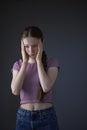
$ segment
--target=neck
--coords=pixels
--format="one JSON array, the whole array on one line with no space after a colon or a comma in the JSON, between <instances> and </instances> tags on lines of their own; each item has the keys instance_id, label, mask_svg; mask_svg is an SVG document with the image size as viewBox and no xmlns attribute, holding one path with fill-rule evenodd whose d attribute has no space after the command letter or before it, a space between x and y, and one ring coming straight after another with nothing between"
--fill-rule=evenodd
<instances>
[{"instance_id":1,"label":"neck","mask_svg":"<svg viewBox=\"0 0 87 130\"><path fill-rule=\"evenodd\" d=\"M31 63L35 63L37 61L35 59L29 58L28 62Z\"/></svg>"}]
</instances>

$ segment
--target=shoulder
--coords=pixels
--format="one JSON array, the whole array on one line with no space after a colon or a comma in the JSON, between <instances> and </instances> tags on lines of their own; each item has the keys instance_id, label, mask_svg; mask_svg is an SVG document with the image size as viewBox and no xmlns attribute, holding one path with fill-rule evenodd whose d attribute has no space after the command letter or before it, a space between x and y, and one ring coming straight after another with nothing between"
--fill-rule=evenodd
<instances>
[{"instance_id":1,"label":"shoulder","mask_svg":"<svg viewBox=\"0 0 87 130\"><path fill-rule=\"evenodd\" d=\"M48 69L50 67L58 67L56 68L60 69L60 67L58 59L53 57L47 57L47 65Z\"/></svg>"},{"instance_id":2,"label":"shoulder","mask_svg":"<svg viewBox=\"0 0 87 130\"><path fill-rule=\"evenodd\" d=\"M13 68L11 69L15 69L19 71L20 68L22 63L22 59L20 59L16 61L13 63Z\"/></svg>"}]
</instances>

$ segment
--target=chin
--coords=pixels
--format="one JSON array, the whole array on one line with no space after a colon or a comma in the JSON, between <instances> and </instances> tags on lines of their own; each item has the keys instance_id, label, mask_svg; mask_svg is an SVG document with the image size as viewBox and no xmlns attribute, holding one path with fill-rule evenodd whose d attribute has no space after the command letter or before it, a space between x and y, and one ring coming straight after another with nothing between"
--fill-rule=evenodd
<instances>
[{"instance_id":1,"label":"chin","mask_svg":"<svg viewBox=\"0 0 87 130\"><path fill-rule=\"evenodd\" d=\"M36 59L36 56L29 56L33 59Z\"/></svg>"}]
</instances>

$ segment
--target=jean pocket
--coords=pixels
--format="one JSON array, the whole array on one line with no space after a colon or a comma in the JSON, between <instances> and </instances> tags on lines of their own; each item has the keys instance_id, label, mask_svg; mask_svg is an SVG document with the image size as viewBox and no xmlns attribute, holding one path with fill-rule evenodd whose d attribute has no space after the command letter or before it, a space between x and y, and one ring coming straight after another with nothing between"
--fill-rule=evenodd
<instances>
[{"instance_id":1,"label":"jean pocket","mask_svg":"<svg viewBox=\"0 0 87 130\"><path fill-rule=\"evenodd\" d=\"M25 115L24 115L21 113L17 113L17 120L24 120L25 119Z\"/></svg>"}]
</instances>

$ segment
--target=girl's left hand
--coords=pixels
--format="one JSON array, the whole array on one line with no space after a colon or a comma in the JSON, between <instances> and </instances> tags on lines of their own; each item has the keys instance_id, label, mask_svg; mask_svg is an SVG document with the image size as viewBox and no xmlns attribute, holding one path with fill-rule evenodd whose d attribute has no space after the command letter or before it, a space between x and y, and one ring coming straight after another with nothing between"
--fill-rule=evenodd
<instances>
[{"instance_id":1,"label":"girl's left hand","mask_svg":"<svg viewBox=\"0 0 87 130\"><path fill-rule=\"evenodd\" d=\"M38 52L36 57L36 61L41 61L42 57L43 48L43 44L41 40L42 39L39 39L38 48Z\"/></svg>"}]
</instances>

